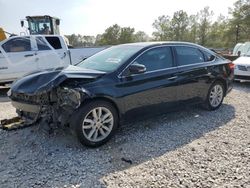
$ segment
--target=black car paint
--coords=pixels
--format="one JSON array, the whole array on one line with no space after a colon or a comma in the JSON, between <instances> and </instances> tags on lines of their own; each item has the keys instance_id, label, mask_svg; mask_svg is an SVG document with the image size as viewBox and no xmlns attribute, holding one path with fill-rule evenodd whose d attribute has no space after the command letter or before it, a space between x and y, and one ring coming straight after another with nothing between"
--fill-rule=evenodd
<instances>
[{"instance_id":1,"label":"black car paint","mask_svg":"<svg viewBox=\"0 0 250 188\"><path fill-rule=\"evenodd\" d=\"M62 70L49 70L28 75L21 79L16 81L12 86L11 88L12 92L23 93L30 95L33 95L45 92L48 92L55 87L56 87L66 80L69 79L78 79L89 80L93 80L106 73L103 72L85 69L84 69L71 65L66 68Z\"/></svg>"},{"instance_id":2,"label":"black car paint","mask_svg":"<svg viewBox=\"0 0 250 188\"><path fill-rule=\"evenodd\" d=\"M11 88L12 93L24 93L30 95L49 92L55 88L66 85L67 87L78 88L82 88L86 99L82 102L82 106L87 100L98 99L96 98L110 101L116 108L118 110L120 119L123 120L127 113L136 109L152 109L149 107L155 107L159 106L169 107L173 106L176 102L187 102L196 103L203 102L206 100L208 89L214 81L219 80L224 83L226 91L230 90L233 77L231 72L227 70L228 62L224 59L218 57L212 52L200 46L188 43L173 43L158 43L147 45L141 50L135 54L130 58L115 71L110 73L83 69L71 66L61 71L49 71L37 73L23 78L14 83ZM174 64L175 67L136 75L126 75L124 71L134 59L145 51L154 47L171 46L172 51L174 52L174 47L175 45L190 46L206 51L217 57L214 61L185 66L178 66L178 62L175 53L173 53Z\"/></svg>"}]
</instances>

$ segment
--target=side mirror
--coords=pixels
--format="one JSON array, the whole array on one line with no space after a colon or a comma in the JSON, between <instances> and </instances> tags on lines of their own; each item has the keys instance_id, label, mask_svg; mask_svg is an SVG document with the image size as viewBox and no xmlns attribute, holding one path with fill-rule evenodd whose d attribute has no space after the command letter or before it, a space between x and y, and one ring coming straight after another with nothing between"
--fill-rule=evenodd
<instances>
[{"instance_id":1,"label":"side mirror","mask_svg":"<svg viewBox=\"0 0 250 188\"><path fill-rule=\"evenodd\" d=\"M21 22L21 27L24 27L24 21L22 19L21 21L20 24Z\"/></svg>"},{"instance_id":2,"label":"side mirror","mask_svg":"<svg viewBox=\"0 0 250 188\"><path fill-rule=\"evenodd\" d=\"M135 64L130 65L128 69L130 74L141 74L146 72L146 67L144 65L135 63Z\"/></svg>"},{"instance_id":3,"label":"side mirror","mask_svg":"<svg viewBox=\"0 0 250 188\"><path fill-rule=\"evenodd\" d=\"M60 19L56 19L56 25L60 25Z\"/></svg>"}]
</instances>

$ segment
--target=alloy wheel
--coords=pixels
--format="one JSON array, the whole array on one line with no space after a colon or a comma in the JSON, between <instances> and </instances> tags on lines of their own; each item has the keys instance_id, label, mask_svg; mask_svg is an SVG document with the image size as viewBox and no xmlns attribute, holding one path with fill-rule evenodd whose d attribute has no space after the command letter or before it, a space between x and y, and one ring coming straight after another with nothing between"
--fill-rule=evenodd
<instances>
[{"instance_id":1,"label":"alloy wheel","mask_svg":"<svg viewBox=\"0 0 250 188\"><path fill-rule=\"evenodd\" d=\"M114 123L114 119L113 115L110 110L104 107L99 107L92 109L85 117L82 124L82 130L84 135L89 141L96 142L104 140L111 132L113 128Z\"/></svg>"},{"instance_id":2,"label":"alloy wheel","mask_svg":"<svg viewBox=\"0 0 250 188\"><path fill-rule=\"evenodd\" d=\"M214 85L214 86L211 90L209 98L210 105L215 108L220 105L223 99L223 95L224 95L223 89L221 85L217 84L218 85Z\"/></svg>"}]
</instances>

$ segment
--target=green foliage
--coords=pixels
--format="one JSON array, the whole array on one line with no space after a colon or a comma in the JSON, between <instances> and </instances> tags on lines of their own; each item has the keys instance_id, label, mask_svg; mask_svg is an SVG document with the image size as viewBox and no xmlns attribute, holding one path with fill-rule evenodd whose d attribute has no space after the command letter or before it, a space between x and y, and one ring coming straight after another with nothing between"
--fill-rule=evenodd
<instances>
[{"instance_id":1,"label":"green foliage","mask_svg":"<svg viewBox=\"0 0 250 188\"><path fill-rule=\"evenodd\" d=\"M134 42L145 42L150 40L149 36L143 31L139 31L135 33L134 38Z\"/></svg>"},{"instance_id":2,"label":"green foliage","mask_svg":"<svg viewBox=\"0 0 250 188\"><path fill-rule=\"evenodd\" d=\"M66 35L66 37L69 41L69 44L75 47L86 47L93 46L95 41L95 37L93 36L83 36L79 34L77 35L74 34L70 35Z\"/></svg>"},{"instance_id":3,"label":"green foliage","mask_svg":"<svg viewBox=\"0 0 250 188\"><path fill-rule=\"evenodd\" d=\"M135 41L134 36L135 38L135 33L134 35L135 30L134 28L128 27L121 27L117 24L111 26L105 30L105 31L102 35L98 35L96 39L96 44L99 45L113 45L125 43L130 43Z\"/></svg>"},{"instance_id":4,"label":"green foliage","mask_svg":"<svg viewBox=\"0 0 250 188\"><path fill-rule=\"evenodd\" d=\"M230 26L231 32L235 32L237 36L235 37L236 42L243 42L249 40L250 40L250 34L249 36L250 30L250 0L239 0L234 3L234 8L231 8L229 12L232 16L232 18L230 21Z\"/></svg>"},{"instance_id":5,"label":"green foliage","mask_svg":"<svg viewBox=\"0 0 250 188\"><path fill-rule=\"evenodd\" d=\"M164 15L159 17L158 18L153 24L153 28L157 30L152 34L155 38L155 40L167 40L184 41L197 42L203 45L205 45L207 40L208 33L210 29L211 23L211 18L214 12L210 11L209 12L209 7L205 7L205 8L195 15L188 16L186 12L182 10L175 12L172 18L169 17Z\"/></svg>"},{"instance_id":6,"label":"green foliage","mask_svg":"<svg viewBox=\"0 0 250 188\"><path fill-rule=\"evenodd\" d=\"M121 32L121 27L119 25L115 24L116 25L111 26L105 30L105 34L104 32L100 37L100 40L95 42L98 44L101 45L114 45L119 44L119 40Z\"/></svg>"},{"instance_id":7,"label":"green foliage","mask_svg":"<svg viewBox=\"0 0 250 188\"><path fill-rule=\"evenodd\" d=\"M153 22L152 26L155 30L152 34L153 38L151 38L143 31L139 31L135 33L135 29L131 27L122 27L116 24L107 28L103 34L100 34L95 37L91 36L84 36L72 34L66 37L73 46L82 46L105 45L114 45L123 43L142 42L153 40L160 41L187 41L196 43L213 48L232 48L237 42L245 42L250 40L250 0L238 0L234 3L234 7L229 9L230 19L222 15L220 15L216 21L212 21L214 13L207 7L197 12L197 14L192 15L188 15L185 11L181 10L174 12L173 16L164 15L160 16Z\"/></svg>"},{"instance_id":8,"label":"green foliage","mask_svg":"<svg viewBox=\"0 0 250 188\"><path fill-rule=\"evenodd\" d=\"M207 37L210 31L211 21L212 15L213 17L213 12L211 11L209 11L209 7L206 7L197 14L199 26L198 24L198 36L199 44L203 45L207 45L207 38L209 37Z\"/></svg>"},{"instance_id":9,"label":"green foliage","mask_svg":"<svg viewBox=\"0 0 250 188\"><path fill-rule=\"evenodd\" d=\"M153 26L155 30L153 33L154 40L169 40L184 41L188 41L200 44L208 47L221 48L232 48L236 43L241 42L250 41L250 0L239 0L235 2L234 6L229 12L233 18L229 19L221 15L218 17L217 21L212 22L213 12L207 7L199 11L196 15L192 15L188 16L186 12L181 10L174 13L173 18L167 15L163 15L159 17L154 21Z\"/></svg>"},{"instance_id":10,"label":"green foliage","mask_svg":"<svg viewBox=\"0 0 250 188\"><path fill-rule=\"evenodd\" d=\"M173 40L181 41L186 40L188 40L187 35L187 29L189 22L188 14L185 11L181 10L176 12L175 12L172 19L170 23L170 28L172 32L171 33Z\"/></svg>"},{"instance_id":11,"label":"green foliage","mask_svg":"<svg viewBox=\"0 0 250 188\"><path fill-rule=\"evenodd\" d=\"M155 40L163 41L166 40L170 40L172 36L171 35L171 31L170 27L171 23L170 18L171 17L163 15L159 17L158 18L153 24L153 28L156 29L156 32L153 32L153 36L155 37Z\"/></svg>"},{"instance_id":12,"label":"green foliage","mask_svg":"<svg viewBox=\"0 0 250 188\"><path fill-rule=\"evenodd\" d=\"M120 42L118 43L130 43L134 42L134 35L135 29L133 28L128 27L125 27L121 28L119 39L118 41Z\"/></svg>"}]
</instances>

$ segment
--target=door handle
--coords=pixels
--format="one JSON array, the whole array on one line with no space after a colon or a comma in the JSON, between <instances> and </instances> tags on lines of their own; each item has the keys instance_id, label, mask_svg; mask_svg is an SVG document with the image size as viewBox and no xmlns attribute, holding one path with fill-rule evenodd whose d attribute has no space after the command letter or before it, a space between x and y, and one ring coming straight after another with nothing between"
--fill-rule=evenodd
<instances>
[{"instance_id":1,"label":"door handle","mask_svg":"<svg viewBox=\"0 0 250 188\"><path fill-rule=\"evenodd\" d=\"M61 59L65 58L67 54L65 53L67 52L64 52L62 57L61 58Z\"/></svg>"},{"instance_id":2,"label":"door handle","mask_svg":"<svg viewBox=\"0 0 250 188\"><path fill-rule=\"evenodd\" d=\"M35 55L33 54L28 54L24 55L24 57L30 57Z\"/></svg>"},{"instance_id":3,"label":"door handle","mask_svg":"<svg viewBox=\"0 0 250 188\"><path fill-rule=\"evenodd\" d=\"M167 79L168 80L174 80L178 78L178 76L174 76Z\"/></svg>"}]
</instances>

